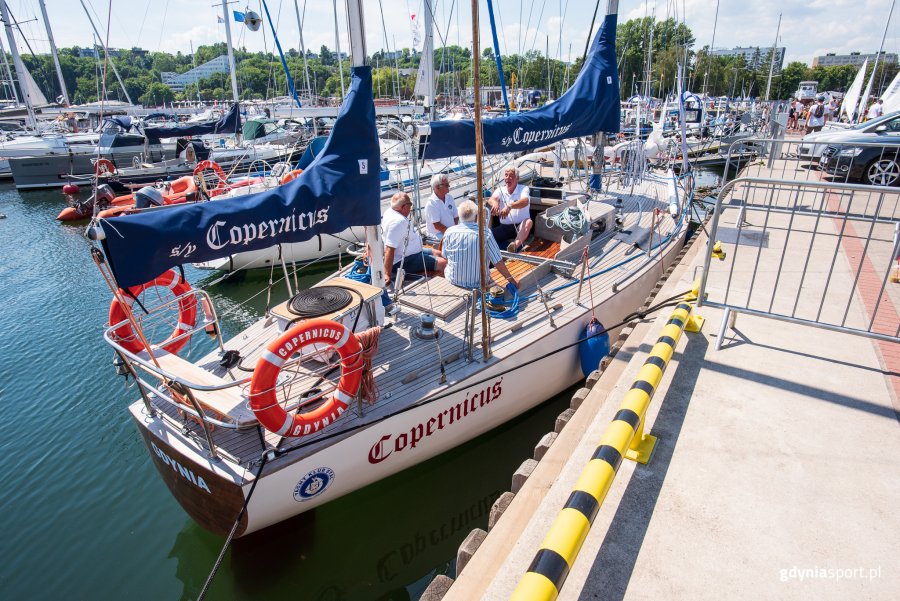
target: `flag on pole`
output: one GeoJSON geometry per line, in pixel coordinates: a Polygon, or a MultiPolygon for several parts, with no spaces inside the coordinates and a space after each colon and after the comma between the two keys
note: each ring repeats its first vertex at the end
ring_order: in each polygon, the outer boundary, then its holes
{"type": "Polygon", "coordinates": [[[419,48],[420,40],[420,33],[418,23],[416,19],[417,16],[416,13],[410,13],[410,23],[412,34],[413,48],[414,50],[419,48]]]}
{"type": "Polygon", "coordinates": [[[245,22],[245,13],[237,11],[233,11],[234,19],[236,22],[240,22],[241,23],[245,22]]]}

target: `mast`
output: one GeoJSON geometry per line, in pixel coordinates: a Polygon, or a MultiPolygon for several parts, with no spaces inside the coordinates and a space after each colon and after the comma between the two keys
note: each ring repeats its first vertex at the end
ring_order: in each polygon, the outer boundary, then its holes
{"type": "Polygon", "coordinates": [[[709,54],[713,52],[717,25],[717,19],[719,7],[719,0],[717,0],[712,38],[708,54],[707,52],[705,57],[706,69],[704,76],[703,89],[703,96],[708,98],[708,87],[707,87],[709,71],[709,54]]]}
{"type": "MultiPolygon", "coordinates": [[[[305,80],[307,92],[310,96],[310,100],[312,97],[312,89],[310,83],[308,63],[303,37],[301,14],[298,5],[297,0],[294,0],[295,10],[298,24],[300,48],[303,59],[305,80]]],[[[304,17],[306,4],[304,0],[304,17]]]]}
{"type": "Polygon", "coordinates": [[[227,51],[231,80],[234,103],[239,103],[239,96],[236,75],[236,67],[234,58],[230,22],[228,14],[227,0],[222,0],[223,19],[225,24],[227,51]]]}
{"type": "MultiPolygon", "coordinates": [[[[487,0],[488,14],[491,27],[495,59],[497,66],[499,83],[505,107],[506,115],[509,116],[510,112],[510,107],[502,64],[502,62],[494,17],[492,0],[487,0]]],[[[521,107],[517,107],[517,110],[521,110],[521,107]]]]}
{"type": "MultiPolygon", "coordinates": [[[[366,53],[365,34],[363,26],[363,0],[346,0],[346,4],[350,45],[350,58],[352,67],[362,66],[366,65],[366,53]]],[[[383,242],[379,225],[372,225],[365,228],[368,247],[371,276],[371,285],[383,289],[385,285],[384,274],[384,254],[383,242]]],[[[369,169],[377,169],[379,165],[370,165],[369,169]]]]}
{"type": "MultiPolygon", "coordinates": [[[[480,84],[479,8],[478,0],[471,0],[473,43],[473,75],[476,172],[476,191],[478,202],[478,220],[480,289],[479,294],[483,295],[487,287],[487,275],[484,268],[487,263],[485,247],[485,237],[486,227],[484,210],[483,175],[483,153],[480,84]]],[[[490,358],[490,341],[486,303],[482,301],[481,306],[482,340],[482,357],[485,362],[490,358]]]]}
{"type": "Polygon", "coordinates": [[[297,94],[293,79],[284,56],[275,28],[275,24],[270,15],[267,4],[265,0],[260,0],[265,11],[266,17],[270,24],[275,44],[285,72],[288,88],[298,107],[301,108],[302,106],[297,94]]]}
{"type": "MultiPolygon", "coordinates": [[[[196,67],[196,57],[193,49],[192,40],[190,40],[190,49],[191,53],[192,69],[196,67]]],[[[197,93],[198,105],[201,101],[201,98],[199,85],[197,85],[197,93]]]]}
{"type": "Polygon", "coordinates": [[[546,51],[547,73],[547,85],[548,83],[547,92],[547,101],[549,101],[551,96],[551,85],[552,87],[551,78],[551,67],[549,51],[549,36],[546,36],[546,51]]]}
{"type": "Polygon", "coordinates": [[[55,65],[59,81],[64,102],[67,106],[71,104],[69,98],[60,63],[57,50],[51,28],[44,0],[39,0],[39,4],[42,14],[52,55],[55,65]]]}
{"type": "Polygon", "coordinates": [[[434,73],[434,52],[432,0],[424,0],[424,19],[425,37],[423,51],[420,61],[426,61],[422,72],[425,76],[424,101],[424,105],[429,116],[429,119],[434,120],[434,98],[435,94],[434,73]]]}
{"type": "Polygon", "coordinates": [[[777,48],[778,37],[780,30],[780,26],[782,15],[780,12],[775,39],[773,45],[770,66],[764,100],[767,102],[770,98],[771,83],[774,70],[775,59],[777,48]]]}
{"type": "Polygon", "coordinates": [[[877,54],[876,55],[875,61],[873,69],[873,77],[878,68],[885,41],[896,0],[892,0],[891,9],[890,9],[888,18],[886,22],[880,46],[877,54]]]}
{"type": "Polygon", "coordinates": [[[129,104],[133,104],[131,99],[118,71],[113,60],[110,56],[106,43],[100,34],[83,0],[79,0],[98,39],[99,39],[104,51],[109,64],[113,71],[120,85],[129,104]]]}
{"type": "Polygon", "coordinates": [[[0,0],[0,16],[4,24],[8,41],[9,43],[17,78],[19,82],[23,99],[27,110],[29,122],[34,131],[37,132],[37,124],[28,87],[25,83],[25,67],[19,54],[8,14],[8,7],[5,0],[0,0]]]}
{"type": "MultiPolygon", "coordinates": [[[[346,95],[344,82],[343,61],[342,63],[339,35],[338,21],[337,0],[333,0],[334,10],[335,34],[336,53],[339,69],[341,88],[341,95],[342,99],[346,95]]],[[[349,1],[348,3],[348,11],[349,9],[349,1]]],[[[359,27],[362,27],[361,22],[359,27]]],[[[352,65],[356,66],[353,62],[352,65]]],[[[360,12],[362,9],[360,6],[360,12]]],[[[348,16],[348,21],[350,20],[348,16]]]]}
{"type": "Polygon", "coordinates": [[[12,91],[12,95],[15,99],[17,105],[20,102],[17,89],[14,84],[11,70],[6,56],[6,52],[2,41],[2,37],[0,37],[0,53],[9,85],[12,91]]]}

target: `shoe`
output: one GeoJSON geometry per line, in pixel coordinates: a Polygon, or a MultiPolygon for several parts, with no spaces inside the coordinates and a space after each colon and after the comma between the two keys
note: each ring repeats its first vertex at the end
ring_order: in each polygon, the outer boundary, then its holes
{"type": "Polygon", "coordinates": [[[522,246],[517,244],[516,240],[513,240],[513,241],[509,243],[507,247],[507,251],[511,253],[515,253],[519,251],[522,247],[522,246]]]}

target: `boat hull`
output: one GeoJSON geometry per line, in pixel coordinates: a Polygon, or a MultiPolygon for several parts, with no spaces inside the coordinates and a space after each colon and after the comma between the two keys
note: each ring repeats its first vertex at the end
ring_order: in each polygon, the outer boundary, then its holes
{"type": "MultiPolygon", "coordinates": [[[[9,164],[16,189],[34,189],[60,187],[68,183],[76,176],[95,173],[92,161],[97,158],[97,154],[86,152],[80,153],[64,152],[62,153],[51,153],[39,156],[16,158],[10,158],[9,164]]],[[[131,164],[134,158],[142,155],[143,147],[137,147],[132,151],[123,150],[116,152],[114,156],[105,158],[123,164],[131,164]]]]}
{"type": "MultiPolygon", "coordinates": [[[[582,379],[577,343],[593,313],[588,308],[577,305],[567,307],[567,311],[580,310],[578,317],[568,316],[555,328],[546,323],[536,324],[530,343],[482,371],[442,389],[438,389],[420,405],[377,422],[297,461],[288,454],[266,466],[257,484],[238,535],[251,533],[309,510],[406,469],[460,445],[533,408],[582,379]],[[539,377],[523,375],[540,373],[539,377]]],[[[178,429],[160,419],[147,416],[143,402],[136,402],[130,407],[156,465],[173,494],[189,514],[203,526],[220,533],[227,522],[229,531],[253,482],[255,475],[225,461],[211,462],[205,449],[182,436],[178,429]],[[216,481],[217,494],[207,481],[209,491],[194,483],[190,472],[232,480],[230,484],[216,481]],[[241,496],[233,494],[238,487],[243,491],[241,496]],[[165,448],[157,441],[171,441],[165,448]],[[213,511],[220,512],[214,517],[207,514],[213,511]]],[[[633,277],[620,285],[618,292],[601,301],[594,311],[604,324],[616,324],[642,304],[664,270],[674,259],[684,242],[683,233],[668,246],[661,259],[638,268],[633,277]]]]}

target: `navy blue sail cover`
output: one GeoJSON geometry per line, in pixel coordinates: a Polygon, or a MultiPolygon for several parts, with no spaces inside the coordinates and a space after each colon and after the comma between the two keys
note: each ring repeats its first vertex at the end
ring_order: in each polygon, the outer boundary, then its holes
{"type": "Polygon", "coordinates": [[[220,120],[188,125],[165,127],[148,127],[144,129],[144,134],[151,143],[158,143],[161,138],[194,136],[212,134],[231,134],[240,130],[240,121],[239,104],[235,103],[220,120]]]}
{"type": "Polygon", "coordinates": [[[226,199],[167,207],[136,214],[99,220],[105,236],[103,246],[114,276],[120,287],[126,288],[148,282],[175,265],[213,260],[241,252],[265,249],[280,243],[302,242],[320,234],[336,234],[352,226],[376,225],[380,223],[380,153],[372,94],[371,67],[355,67],[352,71],[352,84],[329,138],[321,152],[305,171],[291,182],[263,192],[226,199]]]}
{"type": "MultiPolygon", "coordinates": [[[[572,87],[556,101],[535,110],[507,117],[500,117],[482,121],[484,149],[487,155],[523,151],[548,145],[563,139],[603,132],[618,132],[620,119],[619,86],[615,52],[617,15],[611,14],[606,16],[603,24],[594,39],[583,68],[572,87]]],[[[475,129],[473,120],[455,121],[439,121],[431,123],[431,134],[423,154],[424,159],[430,159],[475,154],[475,129]]]]}

